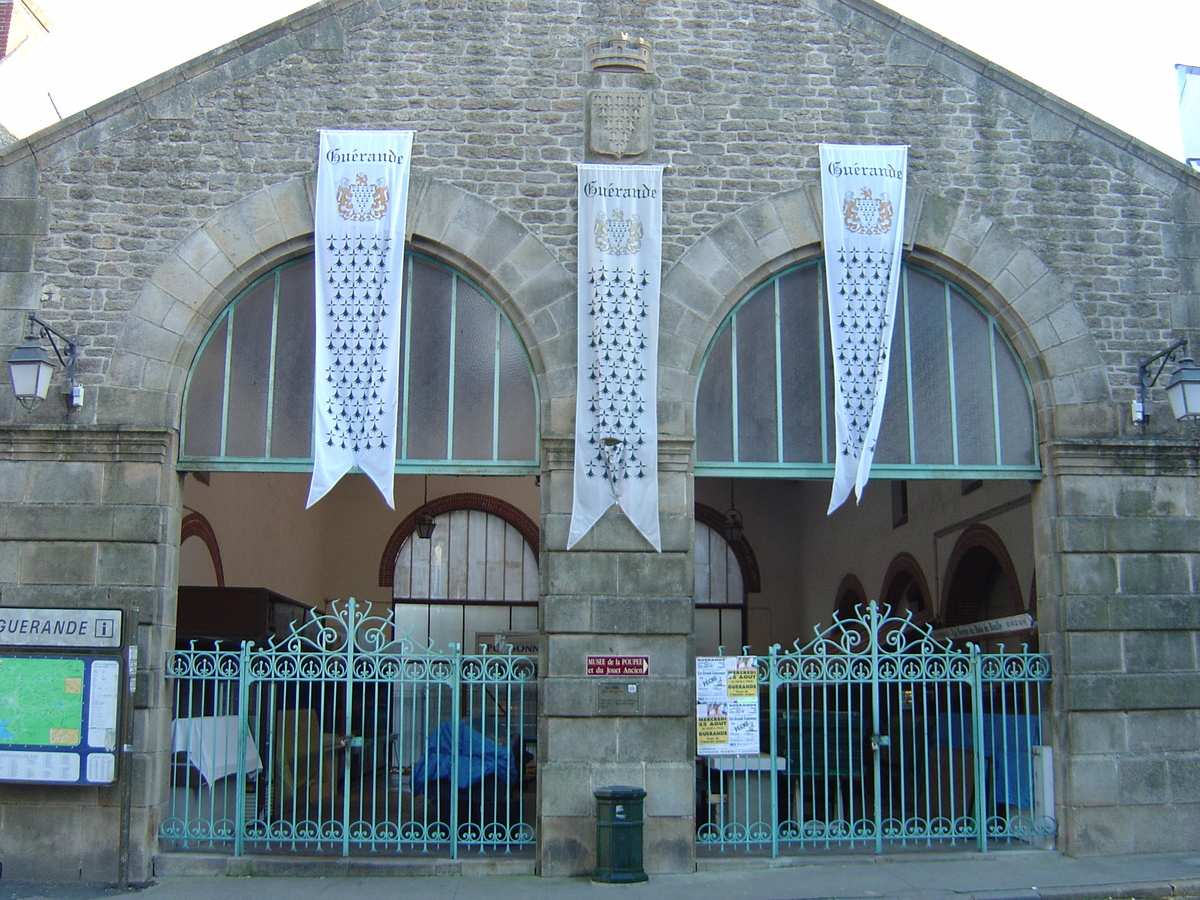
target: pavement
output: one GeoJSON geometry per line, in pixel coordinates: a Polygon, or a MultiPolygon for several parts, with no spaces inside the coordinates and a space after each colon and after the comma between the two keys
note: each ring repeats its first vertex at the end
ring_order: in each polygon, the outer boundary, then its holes
{"type": "Polygon", "coordinates": [[[146,885],[123,889],[105,885],[14,881],[0,877],[0,900],[310,900],[475,900],[742,900],[1006,900],[1114,900],[1158,898],[1200,898],[1200,853],[1144,854],[1130,856],[1073,858],[1051,851],[1005,850],[986,853],[917,853],[901,856],[794,858],[775,860],[701,860],[699,872],[680,875],[652,875],[642,884],[601,884],[586,878],[543,878],[526,874],[482,874],[498,870],[482,860],[413,869],[431,877],[394,877],[395,868],[379,869],[389,876],[269,875],[165,875],[146,885]]]}

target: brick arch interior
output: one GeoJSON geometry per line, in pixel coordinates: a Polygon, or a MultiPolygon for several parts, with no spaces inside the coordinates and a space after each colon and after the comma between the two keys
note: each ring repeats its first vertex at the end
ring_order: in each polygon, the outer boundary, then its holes
{"type": "Polygon", "coordinates": [[[932,599],[926,577],[919,563],[914,556],[905,551],[893,558],[885,575],[880,593],[881,604],[888,606],[900,614],[911,611],[914,621],[921,623],[928,621],[933,618],[932,599]]]}
{"type": "Polygon", "coordinates": [[[848,573],[842,579],[836,591],[834,609],[836,616],[843,618],[854,615],[857,608],[866,604],[868,599],[865,588],[858,576],[852,573],[848,573]]]}
{"type": "Polygon", "coordinates": [[[1012,560],[1000,536],[986,525],[976,524],[966,529],[956,543],[947,566],[943,594],[939,607],[941,623],[948,627],[972,623],[995,615],[987,607],[989,594],[995,590],[1001,591],[1009,608],[1005,614],[1026,612],[1023,595],[1012,560]]]}
{"type": "Polygon", "coordinates": [[[213,564],[218,587],[225,587],[225,581],[219,545],[215,532],[206,517],[196,512],[191,512],[182,519],[181,527],[180,544],[192,537],[200,539],[208,549],[213,564]]]}
{"type": "Polygon", "coordinates": [[[485,494],[463,492],[447,495],[431,500],[409,513],[399,524],[389,537],[380,561],[379,574],[379,586],[392,587],[394,583],[396,561],[403,545],[415,531],[417,522],[421,515],[427,513],[433,517],[456,510],[479,510],[501,518],[517,529],[531,549],[535,558],[539,557],[540,533],[535,521],[513,504],[485,494]]]}

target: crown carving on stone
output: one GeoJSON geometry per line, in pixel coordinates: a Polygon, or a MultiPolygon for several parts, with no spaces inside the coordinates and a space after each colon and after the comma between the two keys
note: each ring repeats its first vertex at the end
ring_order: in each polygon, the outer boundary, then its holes
{"type": "Polygon", "coordinates": [[[611,39],[593,41],[587,45],[586,55],[589,68],[594,71],[644,72],[651,72],[653,68],[653,49],[650,43],[640,38],[633,39],[627,34],[623,33],[611,39]]]}

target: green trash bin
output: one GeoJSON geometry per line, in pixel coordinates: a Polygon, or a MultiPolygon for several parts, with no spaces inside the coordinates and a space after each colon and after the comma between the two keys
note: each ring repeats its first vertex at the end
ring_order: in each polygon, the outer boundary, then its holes
{"type": "Polygon", "coordinates": [[[604,883],[637,883],[649,881],[643,867],[643,804],[646,793],[642,788],[627,786],[609,786],[593,791],[597,802],[597,862],[592,881],[604,883]]]}

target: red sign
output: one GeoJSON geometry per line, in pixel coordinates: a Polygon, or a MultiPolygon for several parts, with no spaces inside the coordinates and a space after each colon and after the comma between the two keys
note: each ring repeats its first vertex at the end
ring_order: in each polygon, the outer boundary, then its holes
{"type": "Polygon", "coordinates": [[[590,656],[586,657],[587,676],[644,676],[649,674],[649,658],[644,656],[590,656]]]}

